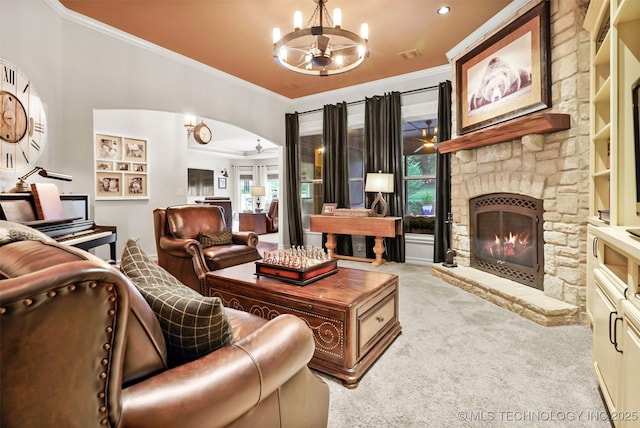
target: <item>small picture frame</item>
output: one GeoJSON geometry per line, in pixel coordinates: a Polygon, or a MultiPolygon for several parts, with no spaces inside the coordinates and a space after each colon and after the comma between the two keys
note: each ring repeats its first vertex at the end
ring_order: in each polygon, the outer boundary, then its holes
{"type": "Polygon", "coordinates": [[[337,203],[324,203],[322,207],[322,215],[331,216],[333,215],[335,210],[337,206],[337,203]]]}
{"type": "Polygon", "coordinates": [[[227,187],[227,178],[225,177],[219,177],[218,180],[218,188],[221,189],[226,189],[227,187]]]}

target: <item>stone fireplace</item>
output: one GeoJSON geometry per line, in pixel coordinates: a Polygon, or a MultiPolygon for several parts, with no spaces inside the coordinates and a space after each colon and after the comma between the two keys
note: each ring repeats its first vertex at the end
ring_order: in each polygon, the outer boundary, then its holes
{"type": "MultiPolygon", "coordinates": [[[[451,248],[456,251],[456,267],[448,268],[439,263],[432,266],[431,273],[451,283],[543,325],[557,325],[581,322],[586,324],[586,221],[589,209],[589,50],[588,33],[581,27],[588,3],[580,0],[551,0],[551,84],[552,106],[548,113],[570,115],[570,124],[566,130],[548,129],[541,133],[526,129],[534,126],[535,114],[523,117],[517,124],[506,130],[500,125],[451,139],[451,209],[453,218],[451,248]],[[482,265],[490,258],[494,266],[483,270],[477,263],[478,238],[472,235],[478,227],[478,218],[469,207],[477,198],[495,194],[506,194],[527,200],[535,199],[542,209],[539,231],[542,235],[535,244],[536,257],[541,266],[533,288],[497,271],[495,267],[518,265],[504,258],[504,245],[498,249],[500,257],[483,256],[482,265]]],[[[455,110],[455,67],[453,67],[453,104],[455,110]]],[[[502,242],[509,237],[501,230],[498,239],[502,242]]]]}

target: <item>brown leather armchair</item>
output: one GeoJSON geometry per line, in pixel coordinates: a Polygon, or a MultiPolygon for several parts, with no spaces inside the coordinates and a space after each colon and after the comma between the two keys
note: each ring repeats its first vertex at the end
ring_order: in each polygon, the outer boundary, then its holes
{"type": "Polygon", "coordinates": [[[278,206],[279,204],[278,199],[273,199],[269,207],[268,213],[265,215],[266,219],[266,229],[267,233],[271,233],[278,232],[278,206]]]}
{"type": "Polygon", "coordinates": [[[185,428],[246,427],[327,427],[329,395],[327,385],[306,367],[315,350],[312,334],[305,322],[295,316],[284,315],[269,321],[248,313],[225,308],[235,336],[233,343],[190,362],[173,367],[167,367],[167,350],[158,320],[138,290],[118,269],[84,251],[48,239],[13,242],[0,246],[0,420],[1,427],[174,427],[185,428]]]}
{"type": "Polygon", "coordinates": [[[200,232],[211,234],[223,231],[226,227],[222,212],[218,206],[210,205],[182,205],[155,209],[153,213],[158,264],[168,271],[182,282],[197,291],[203,293],[206,272],[257,260],[261,258],[257,249],[258,235],[253,232],[232,232],[232,244],[221,245],[204,248],[197,239],[200,232]]]}

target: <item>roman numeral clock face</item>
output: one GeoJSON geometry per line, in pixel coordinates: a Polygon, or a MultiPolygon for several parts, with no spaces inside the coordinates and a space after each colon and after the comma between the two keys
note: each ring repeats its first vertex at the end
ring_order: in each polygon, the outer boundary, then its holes
{"type": "Polygon", "coordinates": [[[42,103],[27,76],[11,63],[0,59],[0,172],[17,172],[34,165],[46,143],[46,120],[42,103]]]}

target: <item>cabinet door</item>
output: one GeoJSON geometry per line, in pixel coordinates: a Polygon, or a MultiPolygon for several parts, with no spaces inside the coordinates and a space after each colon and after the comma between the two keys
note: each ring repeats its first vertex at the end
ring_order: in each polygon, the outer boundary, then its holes
{"type": "Polygon", "coordinates": [[[620,368],[622,361],[622,355],[611,342],[618,342],[617,348],[621,349],[620,339],[621,327],[620,316],[617,308],[623,297],[622,293],[611,283],[601,269],[594,269],[595,292],[592,306],[594,320],[593,333],[593,364],[605,401],[610,412],[616,412],[619,406],[620,380],[620,368]]]}
{"type": "Polygon", "coordinates": [[[628,428],[634,427],[635,428],[640,427],[640,303],[633,304],[629,300],[622,303],[623,317],[623,321],[621,338],[624,352],[623,354],[621,371],[623,374],[621,382],[621,397],[619,409],[619,418],[623,420],[621,426],[628,428]]]}
{"type": "Polygon", "coordinates": [[[587,237],[587,269],[586,312],[589,323],[593,326],[594,322],[593,311],[593,305],[595,298],[594,270],[598,264],[598,260],[597,256],[598,252],[598,238],[593,235],[592,233],[588,232],[587,237]]]}

